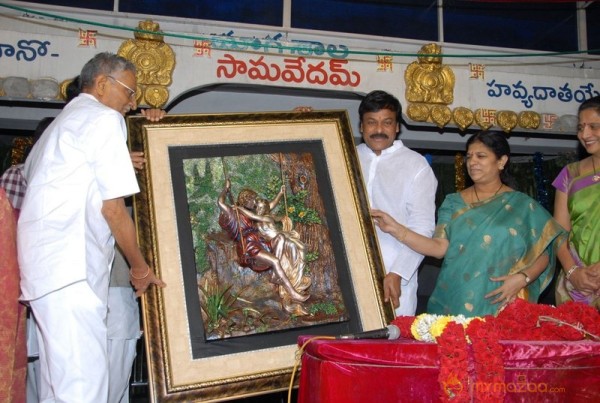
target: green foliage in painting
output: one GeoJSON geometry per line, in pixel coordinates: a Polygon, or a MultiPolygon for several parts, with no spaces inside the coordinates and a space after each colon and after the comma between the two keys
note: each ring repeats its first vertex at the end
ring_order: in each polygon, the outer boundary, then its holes
{"type": "MultiPolygon", "coordinates": [[[[285,198],[280,202],[280,206],[274,212],[273,214],[286,215],[285,209],[287,209],[287,216],[290,217],[293,223],[312,224],[321,224],[322,222],[316,210],[306,207],[305,200],[308,195],[306,191],[299,191],[298,193],[294,194],[288,191],[285,198]]],[[[267,197],[272,200],[278,193],[281,187],[281,177],[273,177],[267,185],[267,197]]]]}
{"type": "Polygon", "coordinates": [[[188,167],[189,171],[186,175],[186,188],[188,196],[188,208],[190,216],[190,221],[194,238],[194,246],[197,270],[202,273],[208,269],[208,263],[206,256],[205,243],[197,241],[202,238],[198,234],[204,234],[213,229],[212,221],[213,221],[218,209],[215,201],[219,194],[215,192],[214,185],[214,178],[212,172],[213,168],[208,159],[196,165],[190,163],[188,167]]]}
{"type": "Polygon", "coordinates": [[[322,222],[317,211],[314,209],[306,207],[305,200],[307,195],[307,191],[299,191],[298,193],[291,195],[287,198],[288,202],[287,212],[292,221],[296,223],[311,224],[321,224],[322,222]]]}
{"type": "Polygon", "coordinates": [[[306,263],[309,263],[318,260],[319,256],[319,252],[317,251],[310,251],[306,253],[305,258],[306,263]]]}
{"type": "Polygon", "coordinates": [[[331,302],[320,302],[314,304],[309,307],[309,313],[312,315],[324,314],[327,315],[334,315],[338,313],[338,311],[335,304],[331,302]]]}
{"type": "Polygon", "coordinates": [[[229,314],[234,310],[233,306],[237,299],[237,297],[230,292],[231,286],[227,287],[211,286],[207,284],[203,287],[199,286],[205,298],[205,304],[201,306],[207,317],[207,328],[209,333],[219,327],[220,320],[228,318],[229,314]]]}

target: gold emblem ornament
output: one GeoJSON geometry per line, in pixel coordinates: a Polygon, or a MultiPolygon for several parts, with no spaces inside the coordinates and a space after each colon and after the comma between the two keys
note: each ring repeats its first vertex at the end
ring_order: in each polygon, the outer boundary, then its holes
{"type": "Polygon", "coordinates": [[[460,130],[463,131],[473,124],[474,118],[474,112],[469,109],[465,107],[458,107],[453,110],[453,120],[460,130]]]}
{"type": "Polygon", "coordinates": [[[425,122],[428,120],[430,111],[428,106],[424,104],[409,104],[406,111],[408,117],[414,121],[421,122],[425,122]]]}
{"type": "Polygon", "coordinates": [[[448,105],[452,103],[455,78],[453,71],[447,66],[442,64],[441,47],[433,42],[424,46],[419,50],[417,60],[409,65],[404,73],[406,88],[405,94],[408,105],[406,115],[414,121],[422,122],[431,121],[441,128],[451,121],[452,113],[448,105]]]}
{"type": "Polygon", "coordinates": [[[443,128],[452,118],[452,113],[450,108],[444,105],[434,105],[431,109],[431,119],[439,128],[443,128]]]}
{"type": "Polygon", "coordinates": [[[136,99],[138,104],[146,104],[154,108],[162,108],[169,99],[169,92],[167,88],[172,82],[172,75],[175,65],[175,55],[171,47],[164,42],[164,38],[159,29],[159,24],[149,20],[139,22],[138,29],[134,34],[135,40],[127,40],[119,47],[118,54],[133,62],[137,69],[137,90],[136,99]]]}
{"type": "Polygon", "coordinates": [[[537,129],[539,126],[541,121],[541,117],[538,113],[531,111],[523,111],[518,114],[518,125],[525,129],[537,129]]]}
{"type": "Polygon", "coordinates": [[[496,113],[496,123],[504,132],[509,133],[517,126],[517,114],[512,111],[503,110],[496,113]]]}
{"type": "Polygon", "coordinates": [[[418,53],[418,61],[410,63],[405,72],[406,94],[406,101],[411,102],[441,104],[448,105],[453,102],[453,93],[455,81],[455,77],[452,69],[442,63],[441,51],[441,47],[433,42],[422,47],[418,53]]]}

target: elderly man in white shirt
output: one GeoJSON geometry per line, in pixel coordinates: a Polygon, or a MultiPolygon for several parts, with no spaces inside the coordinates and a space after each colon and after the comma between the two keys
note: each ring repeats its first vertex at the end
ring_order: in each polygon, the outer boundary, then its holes
{"type": "MultiPolygon", "coordinates": [[[[401,105],[397,98],[383,91],[373,91],[365,96],[359,107],[360,129],[364,143],[357,147],[358,154],[372,209],[380,210],[389,214],[397,221],[414,231],[426,237],[431,237],[435,227],[435,194],[437,186],[437,180],[427,160],[420,154],[406,147],[401,140],[396,139],[400,131],[401,105]]],[[[386,300],[394,306],[396,315],[415,315],[417,302],[418,268],[424,256],[416,253],[391,235],[380,230],[375,219],[376,230],[386,270],[383,286],[386,300]]]]}
{"type": "Polygon", "coordinates": [[[18,250],[21,273],[22,300],[28,301],[39,326],[41,380],[40,401],[106,402],[108,398],[107,305],[110,267],[113,259],[115,239],[130,265],[130,280],[139,296],[152,284],[164,286],[146,262],[138,246],[133,222],[125,206],[124,198],[139,191],[126,143],[126,129],[123,115],[136,107],[135,94],[136,81],[134,64],[112,53],[100,53],[86,63],[81,73],[82,93],[65,107],[35,145],[27,159],[24,172],[28,185],[18,224],[18,250]]]}

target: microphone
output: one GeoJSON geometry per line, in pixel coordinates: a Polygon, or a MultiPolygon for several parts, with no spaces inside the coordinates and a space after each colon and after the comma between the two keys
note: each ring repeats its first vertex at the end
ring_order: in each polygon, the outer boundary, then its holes
{"type": "Polygon", "coordinates": [[[336,339],[350,340],[371,339],[382,339],[395,340],[400,337],[400,329],[395,325],[391,324],[386,327],[382,329],[367,331],[358,333],[336,336],[336,339]]]}

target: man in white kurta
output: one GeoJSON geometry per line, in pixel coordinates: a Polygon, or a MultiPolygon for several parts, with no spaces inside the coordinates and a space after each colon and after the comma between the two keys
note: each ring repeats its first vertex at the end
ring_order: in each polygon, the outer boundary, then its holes
{"type": "Polygon", "coordinates": [[[114,239],[118,242],[131,267],[134,288],[142,294],[151,283],[161,284],[145,261],[137,244],[134,225],[122,199],[139,191],[134,171],[126,144],[126,129],[123,115],[135,106],[135,67],[124,59],[109,53],[102,53],[90,60],[82,71],[82,93],[65,107],[35,145],[25,163],[25,175],[28,185],[18,224],[18,242],[22,300],[29,302],[39,327],[41,382],[40,401],[102,402],[108,400],[108,365],[106,315],[110,268],[114,253],[114,239]]]}
{"type": "MultiPolygon", "coordinates": [[[[388,213],[396,220],[419,234],[429,237],[433,234],[435,226],[435,196],[437,181],[431,167],[423,156],[405,146],[401,140],[395,140],[400,130],[400,122],[401,110],[399,101],[391,95],[382,91],[373,91],[364,98],[359,109],[361,120],[360,128],[364,142],[357,147],[358,154],[371,207],[388,213]]],[[[387,274],[384,280],[384,290],[386,299],[394,305],[396,315],[415,315],[417,302],[418,268],[424,256],[416,253],[389,234],[375,227],[387,274]]]]}

